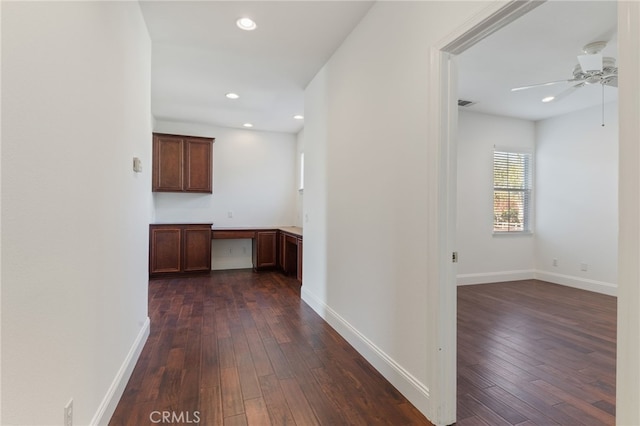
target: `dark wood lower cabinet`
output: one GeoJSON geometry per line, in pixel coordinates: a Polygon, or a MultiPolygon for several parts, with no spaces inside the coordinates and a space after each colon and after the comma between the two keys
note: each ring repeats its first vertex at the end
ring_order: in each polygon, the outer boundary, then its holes
{"type": "Polygon", "coordinates": [[[272,231],[257,231],[253,240],[253,262],[255,270],[273,268],[277,267],[278,261],[277,240],[278,232],[274,230],[272,231]]]}
{"type": "Polygon", "coordinates": [[[151,277],[172,274],[200,272],[209,272],[211,268],[211,224],[195,224],[191,225],[173,224],[150,225],[149,273],[151,277]]]}
{"type": "Polygon", "coordinates": [[[294,228],[278,229],[225,229],[212,231],[211,224],[156,224],[150,226],[149,239],[149,277],[155,277],[176,274],[204,272],[211,272],[211,239],[252,238],[252,257],[254,270],[262,270],[278,268],[288,275],[296,276],[298,280],[302,282],[302,263],[303,249],[301,232],[297,233],[294,228]]]}
{"type": "Polygon", "coordinates": [[[149,270],[150,274],[173,273],[179,273],[182,269],[181,255],[182,239],[182,232],[180,228],[168,226],[152,226],[150,228],[150,261],[149,270]]]}
{"type": "Polygon", "coordinates": [[[202,272],[211,270],[211,225],[206,226],[185,226],[182,232],[184,248],[183,255],[183,272],[202,272]]]}

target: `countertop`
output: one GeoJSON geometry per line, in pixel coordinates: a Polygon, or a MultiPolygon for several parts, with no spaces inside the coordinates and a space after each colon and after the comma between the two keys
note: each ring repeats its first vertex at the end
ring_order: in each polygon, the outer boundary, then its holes
{"type": "Polygon", "coordinates": [[[303,228],[295,226],[241,226],[237,227],[227,226],[223,227],[217,226],[212,226],[212,231],[223,231],[231,232],[236,231],[240,232],[245,231],[258,231],[279,230],[283,232],[302,237],[303,235],[303,228]]]}

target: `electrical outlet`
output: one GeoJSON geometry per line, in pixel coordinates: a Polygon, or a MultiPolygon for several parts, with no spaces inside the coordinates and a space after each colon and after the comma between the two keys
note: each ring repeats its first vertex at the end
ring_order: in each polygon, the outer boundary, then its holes
{"type": "Polygon", "coordinates": [[[73,426],[73,399],[70,399],[68,403],[65,405],[64,410],[64,426],[73,426]]]}
{"type": "Polygon", "coordinates": [[[228,211],[227,216],[228,214],[228,218],[233,218],[233,211],[228,211]]]}
{"type": "Polygon", "coordinates": [[[588,271],[588,264],[584,262],[583,261],[580,265],[581,272],[582,271],[588,271]]]}
{"type": "Polygon", "coordinates": [[[556,258],[555,257],[552,261],[552,266],[557,267],[558,265],[558,259],[556,258]]]}

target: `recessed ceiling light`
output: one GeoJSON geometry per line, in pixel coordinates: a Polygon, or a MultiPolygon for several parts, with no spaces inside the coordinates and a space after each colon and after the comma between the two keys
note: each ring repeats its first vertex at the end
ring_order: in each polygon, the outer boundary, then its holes
{"type": "Polygon", "coordinates": [[[297,115],[293,116],[294,119],[299,120],[303,120],[304,118],[304,116],[300,115],[297,115]]]}
{"type": "Polygon", "coordinates": [[[225,96],[230,99],[238,99],[239,97],[239,95],[235,93],[229,92],[231,93],[227,93],[225,96]]]}
{"type": "Polygon", "coordinates": [[[236,23],[239,28],[243,30],[250,31],[256,29],[257,25],[256,24],[252,19],[245,17],[244,17],[237,20],[236,23]]]}
{"type": "Polygon", "coordinates": [[[555,99],[555,96],[548,96],[544,98],[543,97],[542,102],[548,103],[546,102],[550,102],[555,99]]]}
{"type": "Polygon", "coordinates": [[[247,128],[249,128],[253,127],[253,124],[251,123],[244,123],[243,126],[247,128]]]}

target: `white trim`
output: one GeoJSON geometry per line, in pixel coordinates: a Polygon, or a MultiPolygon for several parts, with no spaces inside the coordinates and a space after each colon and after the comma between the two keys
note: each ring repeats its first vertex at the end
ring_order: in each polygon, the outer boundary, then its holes
{"type": "Polygon", "coordinates": [[[487,8],[481,15],[486,17],[479,22],[475,17],[476,22],[465,26],[463,32],[455,32],[451,35],[450,40],[441,50],[457,55],[463,52],[490,35],[537,7],[543,4],[546,0],[522,0],[512,1],[505,5],[498,3],[487,8]]]}
{"type": "Polygon", "coordinates": [[[336,312],[303,286],[301,293],[301,298],[346,340],[368,361],[420,411],[426,412],[429,405],[430,395],[429,388],[405,369],[396,361],[376,345],[336,312]]]}
{"type": "Polygon", "coordinates": [[[536,279],[536,270],[532,269],[529,270],[525,270],[503,271],[482,273],[466,274],[459,274],[457,277],[457,286],[484,284],[498,282],[517,281],[531,279],[536,279]]]}
{"type": "Polygon", "coordinates": [[[571,287],[613,296],[617,296],[617,284],[605,282],[579,277],[566,275],[545,271],[537,270],[535,274],[535,278],[540,280],[571,287]]]}
{"type": "Polygon", "coordinates": [[[618,425],[640,425],[640,314],[639,310],[640,300],[640,174],[638,166],[640,162],[640,150],[638,144],[640,133],[640,97],[640,59],[637,53],[640,49],[640,3],[633,1],[618,1],[618,62],[620,69],[624,70],[619,77],[619,97],[618,101],[619,113],[619,204],[618,273],[618,301],[616,383],[616,421],[618,425]]]}
{"type": "Polygon", "coordinates": [[[552,283],[603,294],[613,296],[617,296],[617,284],[605,282],[574,276],[565,275],[546,271],[530,269],[532,270],[500,271],[496,272],[465,274],[459,274],[457,277],[457,286],[475,285],[502,282],[536,279],[552,283]]]}
{"type": "Polygon", "coordinates": [[[150,319],[147,317],[140,331],[116,375],[112,383],[92,419],[89,425],[107,425],[117,406],[144,346],[150,333],[150,319]]]}
{"type": "Polygon", "coordinates": [[[430,342],[428,356],[431,361],[428,366],[429,384],[433,390],[429,411],[423,412],[434,424],[453,424],[456,420],[456,384],[457,380],[456,363],[457,356],[456,335],[456,293],[455,288],[456,264],[452,262],[452,254],[455,250],[456,232],[456,186],[457,144],[450,142],[455,141],[457,132],[457,76],[455,60],[451,55],[438,48],[430,48],[430,88],[429,117],[434,124],[429,132],[428,157],[438,160],[429,169],[427,192],[430,212],[435,212],[434,217],[428,221],[428,246],[427,279],[432,285],[428,286],[428,303],[425,308],[434,313],[431,317],[431,323],[427,325],[428,334],[424,337],[430,342]]]}

